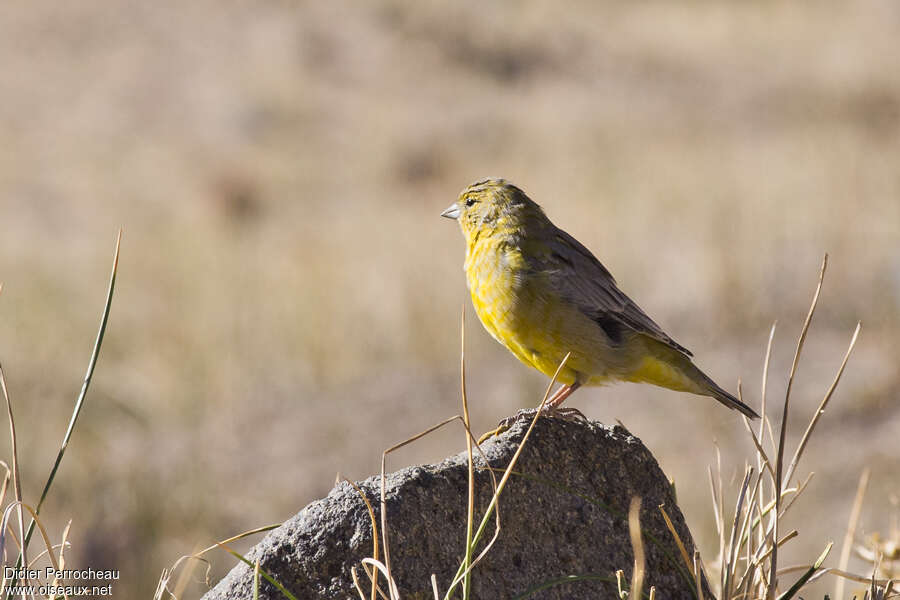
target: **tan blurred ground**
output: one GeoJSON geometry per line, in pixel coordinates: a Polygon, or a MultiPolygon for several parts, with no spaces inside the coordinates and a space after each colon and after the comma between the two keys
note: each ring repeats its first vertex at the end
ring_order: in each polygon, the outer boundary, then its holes
{"type": "MultiPolygon", "coordinates": [[[[466,300],[458,227],[437,216],[467,183],[490,174],[518,182],[560,224],[596,252],[627,291],[726,388],[743,378],[746,399],[758,406],[762,359],[770,324],[778,319],[769,398],[779,399],[823,251],[831,252],[831,267],[795,387],[794,434],[799,433],[833,376],[857,319],[864,325],[855,356],[800,470],[818,473],[789,524],[801,532],[786,562],[809,562],[829,539],[841,540],[859,471],[871,465],[874,478],[862,517],[865,530],[887,529],[890,494],[900,493],[900,372],[900,4],[894,1],[568,3],[565,10],[535,2],[381,3],[85,2],[4,3],[0,9],[0,282],[0,353],[16,411],[26,499],[36,500],[62,436],[92,344],[117,226],[125,225],[118,293],[94,387],[45,512],[55,533],[72,518],[72,565],[123,569],[116,597],[150,597],[160,571],[180,555],[248,528],[282,520],[330,488],[337,472],[356,479],[377,471],[380,450],[458,411],[458,311],[466,300]]],[[[675,482],[690,526],[710,563],[716,550],[706,471],[719,443],[728,475],[736,474],[749,448],[739,417],[710,401],[650,387],[623,386],[577,393],[572,404],[606,423],[619,418],[652,449],[675,482]]],[[[485,335],[469,312],[469,397],[479,431],[520,406],[537,404],[545,383],[485,335]]],[[[433,436],[392,459],[393,467],[439,458],[462,449],[462,434],[457,430],[433,436]]],[[[214,575],[234,563],[218,553],[214,575]]]]}

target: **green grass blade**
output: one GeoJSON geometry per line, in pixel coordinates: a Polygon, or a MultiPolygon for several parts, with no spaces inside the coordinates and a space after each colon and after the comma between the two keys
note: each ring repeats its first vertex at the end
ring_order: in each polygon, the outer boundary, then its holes
{"type": "Polygon", "coordinates": [[[259,600],[259,588],[260,568],[259,559],[258,558],[255,563],[254,572],[253,600],[259,600]]]}
{"type": "MultiPolygon", "coordinates": [[[[77,400],[68,426],[52,469],[35,508],[35,513],[39,514],[42,506],[49,492],[70,440],[78,417],[84,404],[98,358],[109,317],[114,291],[117,271],[122,230],[120,230],[117,239],[112,269],[104,309],[102,315],[98,332],[80,393],[77,400]]],[[[32,520],[27,531],[22,547],[27,547],[35,528],[35,521],[32,520]]],[[[21,553],[16,566],[21,567],[21,553]]]]}
{"type": "Polygon", "coordinates": [[[297,600],[297,598],[287,590],[273,577],[263,569],[259,567],[258,563],[253,563],[237,552],[228,547],[223,544],[219,545],[230,554],[246,564],[255,571],[258,567],[258,573],[265,579],[279,590],[284,596],[290,600],[297,600]]]}
{"type": "MultiPolygon", "coordinates": [[[[122,231],[120,230],[117,240],[112,269],[105,304],[98,331],[81,390],[78,397],[58,454],[52,470],[45,485],[35,511],[40,512],[41,507],[46,498],[72,435],[76,423],[81,411],[89,389],[107,326],[115,287],[122,231]]],[[[29,530],[33,529],[33,525],[29,530]]]]}
{"type": "Polygon", "coordinates": [[[778,600],[788,600],[801,590],[806,583],[815,573],[819,569],[829,553],[833,545],[833,542],[829,542],[825,549],[816,561],[798,580],[793,586],[784,593],[778,597],[778,600]]]}

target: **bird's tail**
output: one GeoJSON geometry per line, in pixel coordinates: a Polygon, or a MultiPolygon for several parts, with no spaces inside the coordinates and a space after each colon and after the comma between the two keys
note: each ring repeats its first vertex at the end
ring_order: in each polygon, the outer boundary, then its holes
{"type": "Polygon", "coordinates": [[[644,358],[639,368],[626,378],[631,381],[640,381],[668,388],[712,397],[727,407],[737,410],[752,420],[760,417],[755,411],[719,386],[696,366],[688,356],[660,343],[651,345],[651,354],[644,358]]]}
{"type": "Polygon", "coordinates": [[[739,411],[750,419],[758,419],[759,415],[747,405],[743,403],[734,396],[721,388],[713,382],[707,377],[711,385],[709,391],[709,395],[728,407],[739,411]]]}

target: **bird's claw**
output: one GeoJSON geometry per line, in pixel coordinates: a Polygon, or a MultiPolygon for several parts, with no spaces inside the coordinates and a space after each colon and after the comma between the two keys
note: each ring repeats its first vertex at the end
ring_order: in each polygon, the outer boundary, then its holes
{"type": "Polygon", "coordinates": [[[498,427],[485,433],[477,440],[477,444],[479,445],[483,443],[490,438],[501,434],[510,428],[509,426],[504,424],[506,420],[499,422],[498,427]]]}
{"type": "MultiPolygon", "coordinates": [[[[581,411],[573,407],[566,407],[562,408],[545,405],[541,413],[542,416],[556,418],[572,422],[585,422],[589,420],[581,411]]],[[[529,420],[533,419],[538,410],[537,408],[519,410],[515,415],[507,417],[500,421],[496,429],[486,433],[479,439],[479,443],[495,435],[498,435],[509,429],[513,423],[523,418],[529,420]]]]}
{"type": "Polygon", "coordinates": [[[558,408],[554,407],[548,407],[543,410],[546,415],[572,422],[587,422],[588,418],[578,409],[573,407],[558,408]]]}

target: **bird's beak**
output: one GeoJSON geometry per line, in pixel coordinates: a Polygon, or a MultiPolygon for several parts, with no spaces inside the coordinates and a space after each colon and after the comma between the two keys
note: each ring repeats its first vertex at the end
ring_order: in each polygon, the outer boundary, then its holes
{"type": "Polygon", "coordinates": [[[456,219],[460,216],[460,211],[458,203],[454,203],[441,213],[441,216],[452,219],[456,219]]]}

